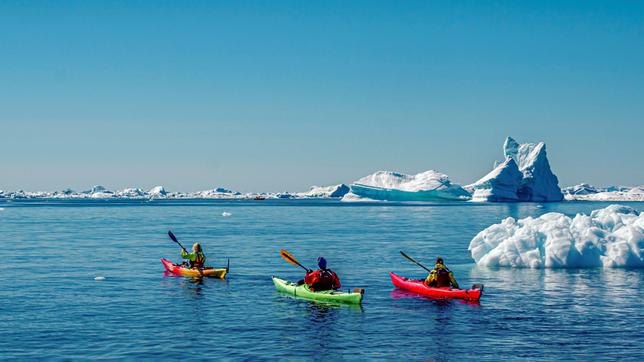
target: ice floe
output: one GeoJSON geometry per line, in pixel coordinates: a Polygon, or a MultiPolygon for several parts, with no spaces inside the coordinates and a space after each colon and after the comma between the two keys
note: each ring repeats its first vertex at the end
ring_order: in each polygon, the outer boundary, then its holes
{"type": "Polygon", "coordinates": [[[644,267],[644,214],[630,207],[619,205],[611,205],[603,209],[592,211],[590,215],[578,214],[572,218],[560,213],[547,213],[536,218],[529,217],[517,220],[511,217],[504,219],[501,223],[492,225],[479,233],[471,240],[469,247],[472,257],[477,264],[487,266],[538,268],[614,267],[644,267]]]}
{"type": "Polygon", "coordinates": [[[350,190],[349,186],[342,184],[327,186],[313,186],[306,192],[302,192],[295,194],[297,197],[306,198],[339,198],[345,196],[350,190]]]}
{"type": "Polygon", "coordinates": [[[447,175],[441,173],[433,170],[429,170],[415,175],[410,175],[396,172],[386,171],[379,171],[375,173],[364,177],[354,182],[350,185],[351,195],[348,199],[357,197],[375,200],[398,201],[429,201],[452,200],[470,200],[470,193],[463,189],[460,185],[452,183],[447,175]]]}
{"type": "Polygon", "coordinates": [[[585,201],[644,201],[644,185],[631,187],[623,186],[613,186],[605,188],[600,188],[584,183],[578,185],[569,187],[563,189],[564,196],[566,200],[585,201]]]}

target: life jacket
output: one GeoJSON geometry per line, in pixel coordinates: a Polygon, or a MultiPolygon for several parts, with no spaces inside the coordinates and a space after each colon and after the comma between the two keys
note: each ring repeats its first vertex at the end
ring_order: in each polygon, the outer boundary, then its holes
{"type": "Polygon", "coordinates": [[[334,272],[329,269],[319,270],[319,278],[317,282],[310,286],[310,289],[315,291],[334,290],[336,287],[335,283],[334,272]]]}
{"type": "Polygon", "coordinates": [[[438,287],[449,287],[451,286],[451,282],[450,273],[448,269],[444,267],[438,267],[433,270],[436,272],[435,282],[435,286],[438,287]]]}
{"type": "Polygon", "coordinates": [[[192,268],[202,268],[204,267],[205,257],[202,252],[198,252],[196,253],[195,254],[195,258],[193,262],[191,259],[190,263],[192,268]]]}

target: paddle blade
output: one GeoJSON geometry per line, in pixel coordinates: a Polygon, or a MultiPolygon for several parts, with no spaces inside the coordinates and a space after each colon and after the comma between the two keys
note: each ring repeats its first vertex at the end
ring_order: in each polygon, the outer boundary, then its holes
{"type": "Polygon", "coordinates": [[[402,256],[415,263],[417,263],[414,259],[409,256],[402,251],[400,251],[400,253],[402,256]]]}
{"type": "Polygon", "coordinates": [[[299,266],[301,266],[301,265],[295,258],[292,254],[287,251],[283,249],[280,249],[280,256],[284,259],[291,264],[299,266]]]}
{"type": "Polygon", "coordinates": [[[178,241],[174,234],[170,231],[168,231],[168,235],[174,242],[178,243],[178,241]]]}

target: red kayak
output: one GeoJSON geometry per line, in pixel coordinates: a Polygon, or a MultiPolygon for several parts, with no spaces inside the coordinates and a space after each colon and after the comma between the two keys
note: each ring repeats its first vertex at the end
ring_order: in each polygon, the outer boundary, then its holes
{"type": "Polygon", "coordinates": [[[413,292],[436,299],[460,299],[476,301],[480,299],[484,286],[481,284],[476,284],[472,286],[472,289],[467,290],[459,289],[455,289],[448,287],[429,287],[421,280],[414,280],[402,277],[390,272],[390,276],[393,283],[398,288],[413,292]]]}

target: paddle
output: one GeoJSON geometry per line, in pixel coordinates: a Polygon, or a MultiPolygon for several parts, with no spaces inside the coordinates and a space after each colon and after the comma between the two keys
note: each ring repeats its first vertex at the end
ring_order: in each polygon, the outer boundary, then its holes
{"type": "Polygon", "coordinates": [[[288,262],[288,263],[299,266],[307,271],[307,273],[309,273],[313,271],[305,267],[296,260],[294,256],[287,251],[283,249],[280,249],[280,256],[288,262]]]}
{"type": "Polygon", "coordinates": [[[184,246],[178,241],[178,240],[174,234],[170,231],[168,231],[168,234],[170,238],[182,248],[184,252],[188,253],[184,246]]]}
{"type": "Polygon", "coordinates": [[[431,270],[421,264],[406,254],[402,251],[400,251],[401,255],[409,260],[413,263],[421,267],[426,270],[426,271],[431,272],[431,270]]]}

